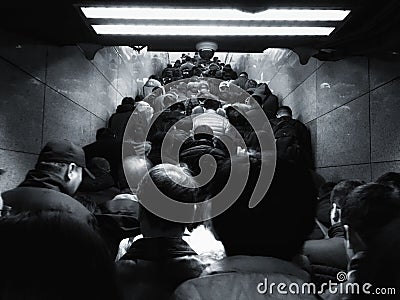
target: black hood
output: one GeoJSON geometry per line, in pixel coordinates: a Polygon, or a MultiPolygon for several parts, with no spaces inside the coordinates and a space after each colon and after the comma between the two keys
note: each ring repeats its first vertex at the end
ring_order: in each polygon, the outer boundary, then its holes
{"type": "Polygon", "coordinates": [[[134,111],[135,107],[133,104],[121,104],[120,106],[119,104],[116,110],[117,113],[121,113],[130,111],[134,111]]]}

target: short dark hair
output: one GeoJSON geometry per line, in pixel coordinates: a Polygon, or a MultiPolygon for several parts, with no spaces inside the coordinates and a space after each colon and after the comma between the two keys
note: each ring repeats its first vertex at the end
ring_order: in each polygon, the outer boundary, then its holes
{"type": "Polygon", "coordinates": [[[395,187],[400,190],[400,173],[394,172],[387,172],[380,176],[376,181],[376,183],[382,184],[385,185],[390,185],[395,187]]]}
{"type": "Polygon", "coordinates": [[[368,241],[368,239],[375,232],[393,220],[400,217],[400,206],[399,191],[394,188],[393,187],[375,183],[370,183],[356,187],[348,196],[346,202],[342,209],[342,223],[347,224],[357,232],[364,241],[368,241]]]}
{"type": "Polygon", "coordinates": [[[335,203],[339,208],[341,208],[345,205],[347,196],[358,186],[365,184],[365,182],[364,181],[356,180],[344,180],[339,182],[339,183],[335,185],[331,192],[330,199],[331,204],[335,203]]]}
{"type": "Polygon", "coordinates": [[[204,101],[203,107],[206,109],[210,109],[217,110],[219,107],[220,109],[220,103],[219,101],[214,99],[210,99],[206,98],[204,101]]]}
{"type": "Polygon", "coordinates": [[[128,104],[135,105],[135,99],[134,99],[131,97],[124,97],[121,102],[122,105],[128,104]]]}
{"type": "Polygon", "coordinates": [[[184,103],[180,102],[177,102],[173,104],[168,108],[172,111],[176,110],[185,111],[185,107],[184,103]]]}
{"type": "Polygon", "coordinates": [[[35,169],[48,172],[55,174],[58,174],[64,176],[65,172],[67,171],[68,163],[54,162],[38,162],[35,167],[35,169]]]}
{"type": "Polygon", "coordinates": [[[292,111],[290,107],[288,106],[282,106],[278,108],[277,113],[281,112],[282,111],[286,112],[292,116],[292,111]]]}
{"type": "Polygon", "coordinates": [[[97,141],[102,140],[112,140],[116,138],[116,135],[114,131],[110,128],[99,128],[96,132],[96,139],[97,141]]]}
{"type": "MultiPolygon", "coordinates": [[[[249,201],[259,178],[262,162],[260,158],[250,158],[250,170],[248,179],[244,190],[234,204],[221,214],[213,219],[213,223],[216,234],[223,244],[228,255],[245,255],[268,256],[289,260],[301,252],[304,243],[313,228],[316,208],[316,192],[309,172],[301,166],[278,160],[274,176],[270,188],[260,203],[255,208],[249,208],[249,201]]],[[[211,188],[211,196],[218,194],[225,185],[231,173],[231,164],[233,174],[243,174],[243,166],[242,158],[237,157],[230,160],[224,161],[218,170],[218,175],[213,182],[211,188]]]]}

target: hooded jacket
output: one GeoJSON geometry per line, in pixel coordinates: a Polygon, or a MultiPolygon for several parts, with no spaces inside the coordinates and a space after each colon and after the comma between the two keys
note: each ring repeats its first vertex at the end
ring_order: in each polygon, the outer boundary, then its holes
{"type": "Polygon", "coordinates": [[[122,104],[117,107],[116,112],[110,118],[108,123],[110,128],[115,132],[117,141],[122,142],[125,129],[130,117],[136,107],[132,104],[122,104]]]}

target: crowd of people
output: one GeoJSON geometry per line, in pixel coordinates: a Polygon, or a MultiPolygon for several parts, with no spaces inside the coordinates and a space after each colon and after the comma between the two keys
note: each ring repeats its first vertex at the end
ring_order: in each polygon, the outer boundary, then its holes
{"type": "Polygon", "coordinates": [[[400,173],[386,172],[374,182],[364,182],[356,179],[327,182],[314,171],[310,134],[306,126],[294,118],[290,107],[282,106],[267,84],[251,79],[246,72],[237,73],[229,66],[215,60],[205,63],[197,57],[186,57],[163,70],[161,76],[152,76],[149,80],[150,93],[124,98],[104,128],[98,129],[95,142],[81,148],[68,140],[50,141],[42,149],[35,166],[17,187],[1,194],[0,234],[1,238],[0,299],[242,299],[338,299],[395,298],[400,286],[399,233],[400,227],[400,173]],[[231,176],[243,176],[247,165],[249,170],[245,186],[232,204],[220,214],[213,214],[220,206],[215,202],[201,214],[217,215],[210,220],[199,222],[182,222],[165,218],[151,210],[149,203],[164,206],[156,191],[175,201],[191,205],[190,213],[196,216],[198,204],[219,194],[231,176]],[[272,156],[276,163],[275,171],[269,188],[259,204],[250,209],[249,201],[259,182],[263,161],[272,156]],[[210,246],[204,251],[197,251],[195,239],[203,237],[210,246]],[[210,180],[204,182],[202,175],[213,166],[215,173],[210,180]]]}

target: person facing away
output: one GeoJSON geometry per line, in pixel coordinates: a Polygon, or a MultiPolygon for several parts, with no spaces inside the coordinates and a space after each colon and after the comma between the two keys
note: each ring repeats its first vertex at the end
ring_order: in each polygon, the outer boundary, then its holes
{"type": "Polygon", "coordinates": [[[65,211],[42,211],[38,212],[22,212],[18,214],[5,216],[0,219],[0,234],[2,242],[0,249],[0,256],[2,260],[0,271],[0,300],[42,300],[46,299],[59,300],[68,300],[73,299],[82,300],[93,299],[102,300],[119,299],[115,278],[115,267],[102,240],[92,227],[81,221],[65,211]]]}
{"type": "Polygon", "coordinates": [[[135,101],[136,100],[131,97],[124,97],[121,102],[121,103],[117,108],[115,113],[110,116],[108,123],[108,127],[115,132],[117,142],[120,143],[122,142],[125,130],[126,127],[130,117],[133,112],[135,108],[135,101]]]}
{"type": "Polygon", "coordinates": [[[87,207],[92,207],[92,212],[96,211],[96,208],[101,204],[115,197],[120,191],[115,185],[114,179],[111,175],[110,165],[108,161],[101,157],[95,157],[90,160],[88,167],[89,169],[95,177],[95,179],[93,179],[88,176],[84,177],[74,197],[76,199],[80,202],[87,207]]]}
{"type": "Polygon", "coordinates": [[[80,147],[68,140],[62,140],[60,141],[51,141],[46,144],[41,151],[37,162],[34,169],[29,171],[26,176],[24,181],[16,188],[3,193],[2,196],[5,205],[12,207],[11,212],[16,213],[26,211],[57,210],[65,211],[84,221],[93,222],[93,216],[85,207],[71,196],[74,195],[82,181],[82,173],[84,169],[89,176],[94,177],[86,167],[84,150],[80,147]]]}
{"type": "Polygon", "coordinates": [[[213,131],[214,135],[219,138],[227,136],[233,139],[231,140],[236,140],[237,137],[233,127],[229,122],[227,118],[224,117],[217,113],[218,108],[220,108],[220,101],[216,99],[210,97],[205,99],[203,105],[205,112],[201,114],[196,115],[192,115],[193,125],[193,130],[202,125],[206,125],[210,127],[213,131]]]}
{"type": "MultiPolygon", "coordinates": [[[[310,280],[310,275],[297,264],[304,242],[312,229],[315,212],[316,195],[308,172],[301,167],[278,159],[276,170],[269,190],[259,203],[254,208],[249,208],[249,201],[257,183],[261,167],[261,159],[250,158],[250,167],[248,179],[243,191],[238,193],[238,199],[226,210],[212,219],[213,225],[216,235],[225,248],[227,257],[207,267],[199,278],[186,281],[175,290],[173,300],[188,299],[194,300],[201,299],[236,299],[240,300],[275,299],[283,299],[285,295],[280,294],[274,287],[271,291],[268,285],[272,283],[295,284],[300,285],[310,280]]],[[[225,185],[229,177],[244,176],[247,158],[237,157],[232,160],[232,166],[228,160],[223,163],[211,189],[211,196],[218,193],[225,185]]],[[[304,294],[295,295],[290,293],[290,299],[315,299],[314,295],[304,294]]],[[[212,206],[219,205],[213,201],[212,206]]]]}
{"type": "Polygon", "coordinates": [[[104,128],[99,128],[96,132],[96,141],[82,147],[85,153],[86,162],[90,163],[91,160],[96,157],[100,157],[105,159],[109,162],[111,174],[115,182],[117,182],[117,173],[118,167],[121,162],[121,146],[116,141],[116,136],[114,132],[109,128],[102,127],[104,128]]]}
{"type": "Polygon", "coordinates": [[[168,299],[178,285],[186,280],[199,276],[204,267],[196,256],[196,252],[182,239],[185,229],[185,224],[175,222],[164,219],[152,213],[144,207],[143,201],[157,201],[157,194],[158,190],[167,196],[177,201],[194,202],[197,185],[187,169],[170,164],[161,164],[152,168],[145,176],[141,182],[138,189],[139,207],[139,217],[140,227],[143,238],[136,240],[130,247],[127,253],[117,263],[117,278],[123,299],[144,299],[148,300],[155,299],[159,300],[168,299]]]}
{"type": "Polygon", "coordinates": [[[314,169],[312,156],[311,137],[310,133],[306,126],[301,122],[299,120],[293,119],[291,107],[285,106],[281,106],[278,110],[275,119],[270,120],[271,126],[273,130],[276,141],[277,154],[281,159],[290,160],[302,163],[310,169],[314,169]]]}

